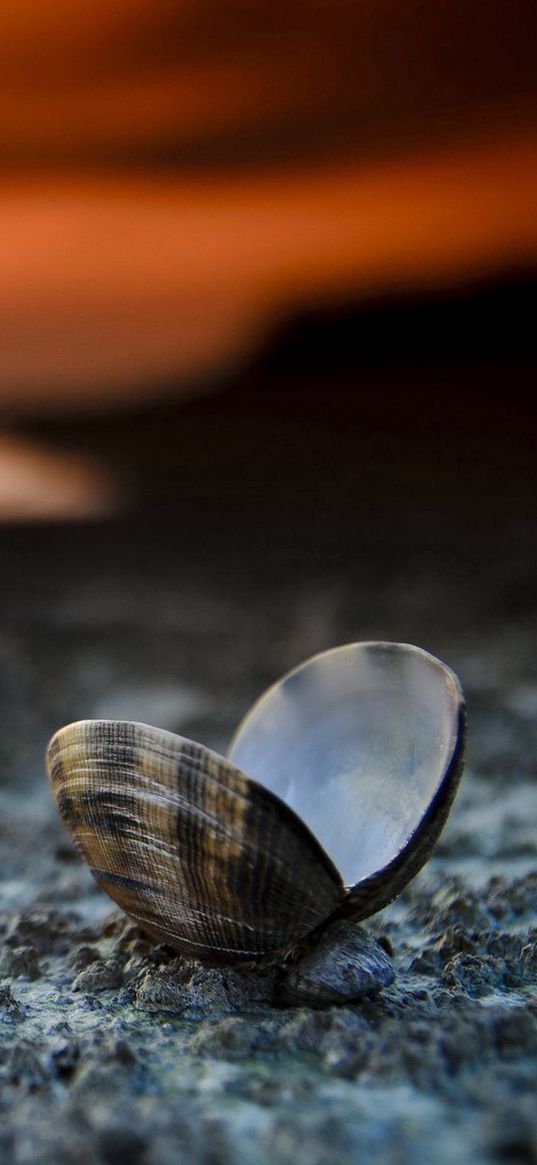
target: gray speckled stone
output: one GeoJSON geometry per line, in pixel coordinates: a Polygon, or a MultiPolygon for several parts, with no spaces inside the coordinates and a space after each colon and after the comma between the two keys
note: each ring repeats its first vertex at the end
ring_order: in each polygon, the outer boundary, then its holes
{"type": "MultiPolygon", "coordinates": [[[[165,556],[141,575],[121,559],[125,544],[96,534],[88,550],[75,552],[66,531],[55,574],[28,534],[22,579],[0,590],[6,632],[3,657],[12,674],[0,697],[0,713],[13,729],[2,741],[0,793],[0,1160],[11,1165],[106,1165],[124,1159],[135,1165],[350,1165],[431,1165],[482,1165],[535,1160],[537,1049],[537,886],[536,785],[530,761],[535,735],[531,682],[537,650],[537,622],[532,603],[506,610],[506,578],[513,584],[514,560],[496,552],[487,560],[486,601],[477,570],[425,567],[421,557],[363,563],[361,556],[317,569],[311,561],[252,564],[241,574],[232,556],[219,571],[165,556]],[[41,761],[47,737],[60,723],[103,710],[115,691],[126,715],[130,692],[152,692],[152,711],[162,696],[163,728],[203,731],[208,745],[223,749],[241,714],[268,682],[313,650],[358,637],[414,640],[446,659],[460,675],[469,697],[468,764],[460,794],[433,860],[393,904],[364,926],[392,955],[396,978],[377,995],[340,1008],[281,1007],[274,996],[274,974],[188,964],[144,938],[111,908],[80,863],[55,816],[41,761]],[[170,718],[170,692],[177,682],[177,714],[170,718]],[[25,713],[12,711],[22,691],[25,713]],[[191,682],[197,706],[184,698],[191,682]]],[[[517,555],[518,594],[530,594],[527,569],[517,555]]]]}

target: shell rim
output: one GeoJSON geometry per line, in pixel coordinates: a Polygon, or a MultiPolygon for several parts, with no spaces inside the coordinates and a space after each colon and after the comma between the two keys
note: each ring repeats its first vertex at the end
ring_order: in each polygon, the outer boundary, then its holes
{"type": "MultiPolygon", "coordinates": [[[[383,651],[395,649],[421,657],[434,665],[435,669],[444,673],[454,701],[458,707],[465,704],[463,691],[459,679],[452,669],[432,653],[416,645],[404,642],[378,640],[365,640],[342,644],[335,647],[319,651],[291,668],[267,687],[248,708],[241,718],[224,755],[225,759],[229,759],[247,719],[258,709],[259,705],[278,688],[290,679],[321,659],[359,649],[371,649],[383,651]]],[[[459,735],[457,731],[451,737],[454,749],[459,735]]]]}

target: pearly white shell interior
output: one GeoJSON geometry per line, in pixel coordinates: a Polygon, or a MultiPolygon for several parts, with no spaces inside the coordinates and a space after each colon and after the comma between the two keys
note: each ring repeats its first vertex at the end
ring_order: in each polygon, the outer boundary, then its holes
{"type": "Polygon", "coordinates": [[[408,644],[360,643],[337,648],[312,658],[271,687],[256,703],[240,725],[229,751],[229,760],[282,798],[307,824],[341,872],[345,885],[353,885],[386,866],[401,850],[418,827],[447,770],[457,741],[461,691],[455,675],[431,654],[408,644]]]}

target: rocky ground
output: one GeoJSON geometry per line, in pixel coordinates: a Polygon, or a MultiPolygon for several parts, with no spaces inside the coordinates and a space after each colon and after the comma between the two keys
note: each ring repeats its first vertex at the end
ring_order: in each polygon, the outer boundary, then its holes
{"type": "Polygon", "coordinates": [[[533,596],[532,545],[527,526],[505,522],[485,548],[466,533],[467,553],[445,527],[440,551],[434,539],[366,542],[317,554],[293,543],[250,548],[189,546],[167,532],[128,528],[12,530],[2,533],[0,665],[2,736],[0,742],[0,1161],[17,1165],[235,1163],[242,1165],[339,1165],[347,1162],[452,1165],[537,1161],[537,783],[535,778],[537,613],[533,596]],[[79,716],[145,719],[223,749],[240,715],[266,684],[314,650],[361,637],[414,641],[443,657],[460,674],[469,702],[468,766],[450,819],[432,861],[396,902],[370,921],[370,929],[393,949],[397,979],[375,999],[322,1010],[277,1007],[270,973],[191,966],[147,941],[96,888],[57,819],[42,764],[46,739],[57,726],[79,716]]]}
{"type": "Polygon", "coordinates": [[[131,509],[112,525],[0,530],[0,1156],[1,1165],[317,1165],[534,1165],[537,1161],[537,680],[535,453],[524,385],[533,389],[535,364],[506,349],[509,290],[496,312],[468,303],[463,321],[444,304],[436,333],[433,314],[380,314],[368,349],[371,320],[329,330],[319,347],[319,324],[307,329],[301,345],[246,373],[242,384],[175,410],[56,427],[49,438],[99,455],[131,485],[131,509]],[[466,770],[451,815],[431,861],[397,901],[366,924],[393,954],[397,978],[376,997],[343,1007],[284,1008],[275,1004],[272,973],[191,966],[144,938],[94,885],[57,818],[44,769],[44,747],[55,728],[81,716],[135,719],[166,727],[223,751],[241,715],[270,682],[315,651],[361,638],[415,642],[444,659],[459,675],[467,696],[469,729],[466,770]],[[456,336],[466,338],[465,358],[452,356],[456,336]],[[482,326],[482,357],[476,358],[477,325],[482,326]]]}

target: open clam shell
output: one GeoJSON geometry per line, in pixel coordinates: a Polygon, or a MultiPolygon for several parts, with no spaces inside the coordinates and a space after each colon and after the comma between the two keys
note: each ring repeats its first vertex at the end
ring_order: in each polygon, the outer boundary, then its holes
{"type": "Polygon", "coordinates": [[[393,898],[426,860],[445,820],[461,773],[464,720],[462,691],[454,674],[430,654],[409,645],[366,643],[337,648],[309,660],[269,689],[241,722],[227,760],[199,744],[160,729],[132,722],[89,720],[68,725],[53,736],[47,754],[48,769],[60,814],[99,884],[148,932],[189,956],[221,963],[280,956],[342,915],[363,919],[393,898]]]}

